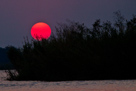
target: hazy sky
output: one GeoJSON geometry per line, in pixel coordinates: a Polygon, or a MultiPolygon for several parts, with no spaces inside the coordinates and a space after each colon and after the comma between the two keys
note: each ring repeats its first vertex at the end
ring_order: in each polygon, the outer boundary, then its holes
{"type": "Polygon", "coordinates": [[[32,39],[30,32],[32,25],[38,22],[45,22],[50,26],[53,31],[55,31],[54,28],[57,24],[57,22],[61,23],[65,23],[67,19],[74,21],[77,21],[91,27],[92,23],[97,19],[101,19],[102,21],[109,20],[113,21],[113,12],[120,10],[123,15],[128,19],[132,18],[132,14],[136,15],[136,0],[0,0],[0,47],[4,47],[10,45],[12,45],[17,47],[21,47],[24,40],[23,37],[29,36],[27,37],[30,39],[32,39]]]}

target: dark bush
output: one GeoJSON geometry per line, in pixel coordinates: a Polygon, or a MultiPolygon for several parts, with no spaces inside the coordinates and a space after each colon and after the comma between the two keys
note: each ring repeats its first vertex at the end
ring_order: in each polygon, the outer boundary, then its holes
{"type": "Polygon", "coordinates": [[[41,41],[32,40],[31,43],[27,41],[25,41],[25,43],[22,48],[18,49],[19,48],[10,47],[8,54],[9,59],[10,59],[14,66],[18,74],[12,79],[10,80],[42,80],[47,81],[82,80],[87,80],[110,79],[135,79],[136,77],[135,67],[136,63],[136,19],[135,15],[131,20],[124,21],[126,20],[121,16],[120,12],[116,12],[116,16],[117,16],[115,23],[113,24],[109,21],[103,23],[102,24],[100,20],[96,20],[96,21],[91,29],[86,27],[84,24],[81,24],[77,22],[73,22],[66,24],[60,24],[59,27],[56,27],[56,34],[50,37],[50,39],[46,40],[44,39],[41,41]]]}

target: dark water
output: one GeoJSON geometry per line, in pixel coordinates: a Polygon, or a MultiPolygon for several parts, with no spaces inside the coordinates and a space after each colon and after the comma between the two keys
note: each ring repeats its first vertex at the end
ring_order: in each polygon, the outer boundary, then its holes
{"type": "Polygon", "coordinates": [[[72,81],[56,82],[48,82],[32,81],[8,81],[4,80],[6,75],[4,72],[0,71],[0,91],[136,91],[136,80],[124,80],[120,81],[116,80],[97,81],[72,81]]]}

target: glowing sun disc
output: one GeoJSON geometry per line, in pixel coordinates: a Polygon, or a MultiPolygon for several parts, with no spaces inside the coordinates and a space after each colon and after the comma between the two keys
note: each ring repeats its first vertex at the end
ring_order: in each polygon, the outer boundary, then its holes
{"type": "Polygon", "coordinates": [[[34,24],[31,29],[31,34],[33,38],[37,40],[48,39],[50,37],[51,33],[51,29],[48,24],[47,24],[43,22],[39,22],[35,24],[34,24]]]}

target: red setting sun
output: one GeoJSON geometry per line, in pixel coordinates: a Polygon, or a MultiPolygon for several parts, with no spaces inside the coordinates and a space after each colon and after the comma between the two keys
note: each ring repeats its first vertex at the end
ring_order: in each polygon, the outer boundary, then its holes
{"type": "Polygon", "coordinates": [[[51,33],[51,28],[49,27],[50,26],[43,22],[39,22],[35,24],[34,24],[31,29],[31,34],[33,38],[40,41],[40,40],[44,39],[48,39],[50,37],[51,33]]]}

